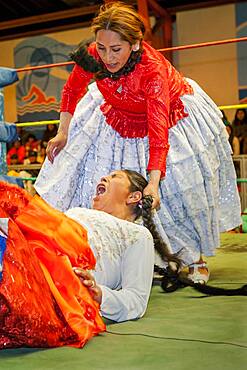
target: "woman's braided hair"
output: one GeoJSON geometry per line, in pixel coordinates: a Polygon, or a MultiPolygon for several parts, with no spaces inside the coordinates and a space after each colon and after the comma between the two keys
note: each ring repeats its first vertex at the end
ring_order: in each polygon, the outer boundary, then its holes
{"type": "MultiPolygon", "coordinates": [[[[177,265],[177,267],[180,267],[181,263],[177,256],[176,256],[170,252],[165,242],[161,238],[154,223],[152,216],[152,201],[153,201],[152,197],[148,195],[143,197],[140,203],[136,205],[133,211],[137,219],[142,216],[143,221],[143,225],[150,231],[153,237],[155,249],[163,261],[168,262],[175,262],[177,265]]],[[[148,183],[146,179],[142,175],[135,171],[129,170],[123,170],[127,176],[130,182],[130,192],[139,191],[142,193],[148,183]]]]}
{"type": "MultiPolygon", "coordinates": [[[[136,206],[133,211],[136,217],[136,219],[142,216],[144,226],[148,228],[152,235],[154,240],[154,246],[156,251],[163,260],[167,262],[175,262],[177,266],[177,271],[168,267],[167,269],[159,269],[163,270],[161,284],[162,289],[167,292],[172,292],[179,288],[190,286],[198,291],[207,295],[222,296],[247,296],[247,284],[246,284],[239,288],[235,289],[228,289],[195,283],[182,276],[178,272],[178,270],[181,265],[180,259],[175,255],[171,254],[163,240],[160,237],[153,222],[151,209],[152,205],[152,196],[142,196],[141,205],[136,206]]],[[[127,170],[123,170],[126,174],[130,182],[130,191],[139,191],[142,193],[148,183],[142,175],[135,171],[127,170]]]]}

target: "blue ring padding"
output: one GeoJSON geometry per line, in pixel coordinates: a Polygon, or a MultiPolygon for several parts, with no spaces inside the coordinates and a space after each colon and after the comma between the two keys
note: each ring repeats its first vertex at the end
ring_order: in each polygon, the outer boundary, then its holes
{"type": "Polygon", "coordinates": [[[7,238],[4,237],[0,235],[0,282],[2,279],[2,275],[3,263],[3,259],[6,248],[6,246],[7,238]]]}
{"type": "Polygon", "coordinates": [[[16,70],[14,69],[2,67],[0,67],[0,88],[2,88],[6,86],[10,85],[19,80],[16,70]]]}

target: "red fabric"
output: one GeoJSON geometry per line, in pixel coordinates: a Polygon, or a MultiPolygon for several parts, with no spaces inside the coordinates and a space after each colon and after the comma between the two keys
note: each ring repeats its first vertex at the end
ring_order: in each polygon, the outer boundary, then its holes
{"type": "Polygon", "coordinates": [[[14,153],[15,154],[18,156],[18,161],[21,165],[23,163],[25,156],[26,153],[25,148],[22,144],[17,150],[15,147],[10,148],[7,154],[7,164],[10,165],[11,163],[11,157],[14,153]]]}
{"type": "Polygon", "coordinates": [[[38,197],[31,198],[25,191],[15,186],[0,182],[0,217],[10,217],[7,247],[4,255],[3,272],[3,278],[0,284],[0,348],[11,348],[23,346],[34,347],[53,347],[65,345],[72,345],[76,347],[81,347],[94,335],[105,330],[105,326],[99,313],[99,305],[92,299],[88,290],[80,281],[73,271],[71,266],[93,269],[95,265],[95,259],[87,240],[87,233],[81,226],[58,211],[54,210],[38,197]]]}
{"type": "MultiPolygon", "coordinates": [[[[140,62],[135,66],[135,70],[127,75],[122,77],[116,81],[109,78],[97,81],[97,85],[105,100],[101,107],[101,109],[106,118],[106,122],[114,128],[122,137],[133,138],[144,137],[148,135],[150,147],[150,156],[147,170],[160,169],[163,177],[165,173],[166,157],[168,150],[168,129],[173,126],[181,119],[187,116],[184,110],[184,107],[180,97],[185,94],[193,94],[193,89],[175,68],[161,54],[143,41],[144,51],[140,62]]],[[[75,66],[64,88],[62,100],[61,110],[73,113],[77,102],[81,96],[85,93],[86,87],[93,75],[86,72],[79,66],[75,66]]],[[[97,59],[99,58],[96,49],[95,44],[91,44],[89,52],[97,59]]]]}

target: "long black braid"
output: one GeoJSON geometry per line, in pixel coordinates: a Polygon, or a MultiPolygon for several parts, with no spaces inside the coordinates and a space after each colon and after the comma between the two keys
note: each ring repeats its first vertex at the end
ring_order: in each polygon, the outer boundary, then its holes
{"type": "Polygon", "coordinates": [[[178,264],[179,267],[181,263],[180,261],[176,255],[171,253],[168,248],[166,244],[161,238],[158,232],[154,222],[153,219],[152,210],[152,206],[153,200],[151,196],[144,196],[142,200],[142,217],[144,226],[148,228],[148,229],[151,233],[153,237],[155,248],[155,249],[163,261],[170,262],[174,262],[178,264]]]}
{"type": "MultiPolygon", "coordinates": [[[[157,230],[152,217],[152,202],[153,200],[151,196],[143,196],[141,203],[137,204],[134,209],[135,219],[137,219],[142,216],[144,226],[150,231],[153,237],[155,249],[163,261],[168,262],[168,268],[161,268],[157,266],[157,270],[163,277],[161,281],[161,286],[164,291],[168,292],[172,292],[181,287],[190,286],[203,294],[217,296],[221,295],[226,296],[247,295],[247,285],[243,285],[242,287],[235,289],[227,289],[194,283],[190,280],[180,274],[178,270],[181,265],[181,262],[177,255],[171,254],[165,242],[161,238],[157,230]],[[176,268],[171,268],[171,262],[175,262],[176,268]]],[[[122,170],[126,173],[131,184],[130,191],[139,191],[142,193],[148,183],[146,179],[136,171],[126,170],[122,170]]]]}
{"type": "MultiPolygon", "coordinates": [[[[177,272],[181,264],[181,262],[176,255],[171,253],[166,243],[162,239],[159,234],[153,220],[152,211],[152,204],[153,200],[151,196],[143,196],[143,197],[140,203],[136,205],[133,211],[137,220],[141,215],[143,220],[143,225],[149,230],[153,237],[154,243],[154,247],[158,254],[164,262],[174,262],[176,266],[175,271],[177,272]]],[[[135,171],[129,170],[124,170],[125,174],[126,173],[131,184],[130,191],[138,191],[143,192],[148,183],[146,179],[141,175],[135,171]]]]}

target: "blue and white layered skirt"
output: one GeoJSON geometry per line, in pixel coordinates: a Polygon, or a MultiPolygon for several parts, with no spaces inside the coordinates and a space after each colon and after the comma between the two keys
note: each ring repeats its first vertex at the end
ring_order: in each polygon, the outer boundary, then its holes
{"type": "MultiPolygon", "coordinates": [[[[241,223],[240,212],[240,202],[236,184],[236,177],[226,130],[221,118],[221,114],[216,105],[194,81],[188,80],[194,90],[194,95],[185,95],[181,99],[189,116],[181,120],[169,130],[169,141],[170,147],[167,158],[167,166],[166,177],[160,183],[161,207],[156,216],[156,221],[167,236],[171,247],[174,252],[181,251],[180,255],[186,264],[193,263],[199,259],[200,254],[211,256],[220,244],[219,237],[220,232],[232,229],[241,223]]],[[[108,174],[113,170],[128,169],[134,170],[147,177],[146,169],[149,157],[149,151],[148,138],[122,138],[106,121],[99,107],[104,100],[95,83],[89,85],[89,91],[78,104],[70,125],[69,136],[66,147],[61,151],[52,164],[46,159],[35,185],[37,192],[50,204],[56,208],[63,211],[76,206],[90,207],[96,185],[101,177],[108,174]]]]}

